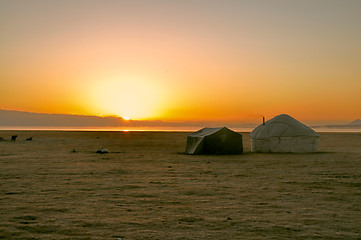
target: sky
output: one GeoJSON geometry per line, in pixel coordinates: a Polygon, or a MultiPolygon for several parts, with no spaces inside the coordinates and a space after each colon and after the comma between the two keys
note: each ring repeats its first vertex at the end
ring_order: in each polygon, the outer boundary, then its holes
{"type": "Polygon", "coordinates": [[[138,120],[193,121],[197,120],[218,121],[252,121],[264,115],[267,119],[284,112],[300,120],[311,122],[349,122],[361,116],[361,1],[357,0],[184,0],[75,0],[0,0],[0,109],[47,113],[73,114],[103,116],[111,115],[138,120]]]}

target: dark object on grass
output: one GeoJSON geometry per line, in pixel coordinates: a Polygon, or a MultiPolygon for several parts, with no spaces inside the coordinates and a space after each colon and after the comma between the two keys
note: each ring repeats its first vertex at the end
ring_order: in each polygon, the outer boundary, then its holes
{"type": "Polygon", "coordinates": [[[2,137],[0,137],[0,141],[4,141],[4,138],[2,137]]]}
{"type": "Polygon", "coordinates": [[[95,152],[101,154],[109,153],[109,151],[105,148],[101,147],[100,149],[95,152]]]}
{"type": "Polygon", "coordinates": [[[16,141],[17,135],[12,135],[11,140],[12,141],[16,141]]]}
{"type": "Polygon", "coordinates": [[[26,141],[32,141],[32,137],[28,138],[27,137],[26,141]]]}

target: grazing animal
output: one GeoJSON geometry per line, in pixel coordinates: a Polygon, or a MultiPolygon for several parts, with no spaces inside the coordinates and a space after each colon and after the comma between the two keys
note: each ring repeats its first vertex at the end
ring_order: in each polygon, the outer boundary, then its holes
{"type": "Polygon", "coordinates": [[[27,137],[26,141],[31,141],[32,139],[32,137],[28,138],[27,137]]]}
{"type": "Polygon", "coordinates": [[[12,135],[11,140],[12,141],[14,141],[15,143],[17,136],[18,135],[12,135]]]}

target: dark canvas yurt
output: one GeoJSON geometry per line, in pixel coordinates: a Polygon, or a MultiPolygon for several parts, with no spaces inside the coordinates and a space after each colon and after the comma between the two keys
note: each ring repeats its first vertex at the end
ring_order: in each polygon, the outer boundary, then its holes
{"type": "Polygon", "coordinates": [[[190,154],[239,154],[243,152],[242,135],[231,130],[225,127],[219,128],[204,128],[196,132],[192,133],[188,135],[186,148],[185,153],[190,154]]]}

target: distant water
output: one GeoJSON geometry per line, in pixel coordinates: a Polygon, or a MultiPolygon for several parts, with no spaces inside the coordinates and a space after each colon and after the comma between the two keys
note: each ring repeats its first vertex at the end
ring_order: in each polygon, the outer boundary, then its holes
{"type": "Polygon", "coordinates": [[[352,133],[354,132],[356,133],[361,132],[361,128],[334,128],[322,127],[318,127],[316,128],[312,128],[317,132],[348,132],[352,133]]]}
{"type": "MultiPolygon", "coordinates": [[[[10,127],[8,126],[4,127],[0,126],[0,130],[11,131],[19,130],[24,131],[28,130],[31,131],[157,131],[180,132],[193,132],[208,126],[192,127],[134,127],[130,128],[114,127],[105,127],[101,128],[97,127],[83,127],[85,128],[77,127],[10,127]]],[[[357,132],[355,133],[361,132],[361,128],[348,128],[326,127],[311,127],[317,132],[357,132]]],[[[255,127],[234,127],[236,128],[228,127],[232,130],[238,132],[251,132],[255,127]]]]}
{"type": "MultiPolygon", "coordinates": [[[[97,127],[91,128],[93,127],[83,127],[85,128],[77,127],[10,127],[8,126],[4,127],[0,126],[0,130],[10,131],[12,130],[27,131],[25,130],[32,131],[165,131],[174,132],[172,131],[179,132],[191,132],[196,131],[202,128],[208,126],[194,127],[133,127],[129,128],[117,127],[106,127],[101,128],[97,127]]],[[[241,132],[250,132],[255,128],[248,127],[240,128],[236,128],[228,127],[234,131],[241,132]]]]}

